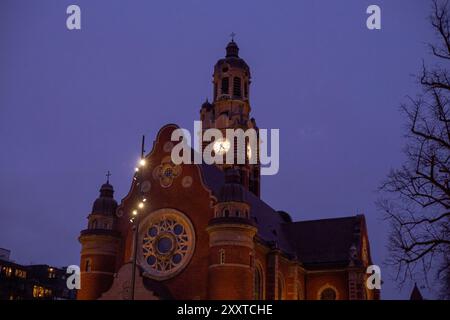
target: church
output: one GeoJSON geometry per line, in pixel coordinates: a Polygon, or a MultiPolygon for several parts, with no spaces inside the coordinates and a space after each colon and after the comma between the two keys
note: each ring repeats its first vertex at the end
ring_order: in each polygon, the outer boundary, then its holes
{"type": "MultiPolygon", "coordinates": [[[[240,164],[174,164],[171,159],[171,152],[174,146],[171,136],[177,125],[169,124],[161,127],[154,140],[152,149],[147,155],[143,152],[140,164],[132,178],[129,192],[118,204],[114,198],[114,190],[108,179],[101,187],[99,197],[94,201],[87,223],[87,228],[80,233],[81,253],[80,261],[81,285],[77,298],[84,300],[102,299],[107,300],[211,299],[278,300],[348,300],[379,299],[380,291],[366,288],[366,268],[372,264],[367,228],[364,215],[307,221],[294,221],[288,213],[274,209],[261,198],[261,164],[257,161],[250,162],[251,153],[247,152],[247,161],[240,164]]],[[[251,118],[250,93],[251,75],[249,66],[239,55],[239,49],[235,41],[231,39],[226,48],[226,56],[215,63],[213,77],[213,99],[203,103],[200,109],[200,118],[203,130],[214,128],[224,132],[228,129],[258,130],[255,119],[251,118]]],[[[239,152],[234,148],[228,148],[226,141],[219,142],[216,152],[239,152]]]]}

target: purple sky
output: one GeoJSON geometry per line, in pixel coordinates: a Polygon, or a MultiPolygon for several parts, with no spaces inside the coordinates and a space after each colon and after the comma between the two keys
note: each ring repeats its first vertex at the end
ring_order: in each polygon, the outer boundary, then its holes
{"type": "MultiPolygon", "coordinates": [[[[275,208],[287,211],[296,219],[314,219],[366,213],[373,258],[380,265],[386,255],[387,226],[375,208],[376,190],[390,168],[399,166],[402,161],[404,119],[398,111],[407,94],[414,95],[418,92],[414,76],[428,52],[425,43],[434,37],[427,20],[431,3],[417,0],[375,1],[356,0],[236,1],[176,1],[0,0],[0,247],[12,249],[12,258],[22,263],[78,264],[80,247],[77,238],[109,169],[118,202],[128,191],[139,151],[141,134],[146,134],[149,148],[160,127],[167,123],[176,123],[191,130],[202,102],[212,95],[211,78],[215,62],[222,57],[231,32],[235,32],[241,55],[251,67],[253,81],[251,91],[252,114],[261,128],[280,128],[280,174],[262,179],[262,198],[275,208]],[[382,8],[382,31],[370,31],[365,27],[366,7],[376,3],[382,8]],[[68,4],[78,4],[82,11],[82,31],[67,31],[65,23],[68,4]]],[[[411,286],[398,293],[386,270],[382,268],[383,298],[405,298],[409,296],[411,286]]]]}

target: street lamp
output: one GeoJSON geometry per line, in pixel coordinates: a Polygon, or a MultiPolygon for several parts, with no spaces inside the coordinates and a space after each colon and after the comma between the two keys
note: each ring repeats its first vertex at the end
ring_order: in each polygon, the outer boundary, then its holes
{"type": "MultiPolygon", "coordinates": [[[[134,300],[135,292],[136,265],[137,263],[138,240],[139,236],[139,220],[140,215],[138,210],[134,209],[132,212],[133,217],[131,218],[130,222],[133,223],[134,239],[134,246],[132,264],[132,270],[131,291],[131,300],[134,300]]],[[[144,169],[146,162],[144,157],[145,149],[144,151],[145,136],[142,137],[141,153],[141,157],[139,163],[140,167],[135,169],[137,177],[137,184],[139,188],[144,178],[144,169]]],[[[146,198],[144,197],[142,189],[140,189],[142,201],[138,205],[139,210],[144,208],[144,202],[146,202],[146,198]]]]}

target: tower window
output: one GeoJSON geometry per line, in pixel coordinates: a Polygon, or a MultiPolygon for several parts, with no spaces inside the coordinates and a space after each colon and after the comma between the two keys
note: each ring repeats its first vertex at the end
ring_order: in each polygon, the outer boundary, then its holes
{"type": "Polygon", "coordinates": [[[88,258],[85,262],[85,270],[86,272],[90,272],[91,270],[91,260],[89,259],[88,258]]]}
{"type": "Polygon", "coordinates": [[[226,209],[224,211],[224,217],[229,217],[229,211],[230,210],[226,209]]]}
{"type": "Polygon", "coordinates": [[[219,263],[221,264],[225,264],[225,250],[223,249],[222,248],[219,252],[219,263]]]}
{"type": "Polygon", "coordinates": [[[241,97],[242,96],[241,91],[241,78],[239,77],[234,77],[233,82],[233,95],[237,97],[241,97]]]}
{"type": "Polygon", "coordinates": [[[217,82],[214,82],[214,100],[218,99],[217,98],[217,88],[218,90],[217,82]]]}
{"type": "Polygon", "coordinates": [[[228,77],[224,77],[222,80],[221,93],[224,94],[229,94],[229,79],[228,77]]]}
{"type": "Polygon", "coordinates": [[[247,98],[248,96],[248,83],[246,80],[244,83],[244,97],[247,98]]]}
{"type": "Polygon", "coordinates": [[[96,229],[97,227],[97,221],[95,218],[92,222],[92,226],[91,224],[92,229],[96,229]]]}

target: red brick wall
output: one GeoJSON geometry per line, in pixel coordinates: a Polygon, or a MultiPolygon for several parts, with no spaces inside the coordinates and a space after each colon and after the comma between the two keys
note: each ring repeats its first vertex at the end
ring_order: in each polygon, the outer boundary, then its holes
{"type": "MultiPolygon", "coordinates": [[[[209,221],[213,216],[210,193],[202,184],[202,178],[197,165],[182,165],[182,173],[174,179],[172,184],[169,188],[165,188],[160,185],[159,179],[155,179],[152,173],[154,168],[159,165],[164,157],[170,156],[170,152],[163,151],[164,142],[170,141],[171,132],[175,127],[165,127],[160,131],[152,153],[147,159],[147,165],[145,173],[145,179],[151,181],[151,190],[147,196],[148,202],[146,209],[146,214],[162,208],[171,208],[181,211],[191,220],[196,235],[195,250],[191,260],[184,270],[173,278],[163,281],[175,299],[207,299],[207,282],[209,251],[209,237],[206,230],[209,221]],[[182,187],[182,179],[186,176],[191,176],[194,181],[189,188],[182,187]]],[[[124,198],[124,216],[120,219],[119,228],[126,240],[122,254],[122,263],[129,261],[132,253],[132,242],[133,234],[128,214],[135,208],[138,201],[136,193],[133,189],[130,196],[124,198]]],[[[140,218],[145,219],[145,214],[140,218]]]]}

